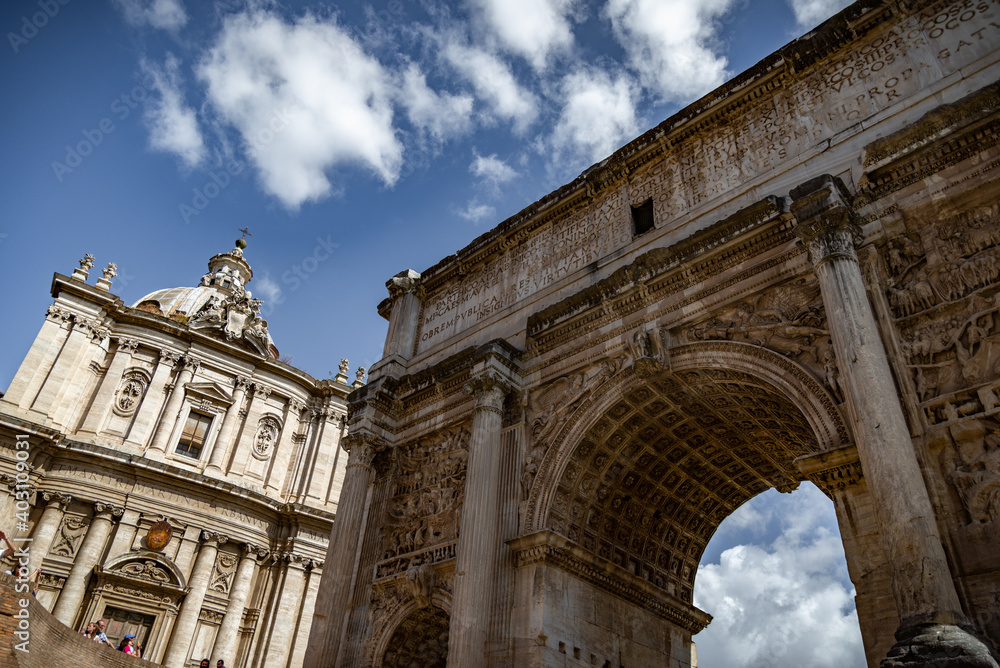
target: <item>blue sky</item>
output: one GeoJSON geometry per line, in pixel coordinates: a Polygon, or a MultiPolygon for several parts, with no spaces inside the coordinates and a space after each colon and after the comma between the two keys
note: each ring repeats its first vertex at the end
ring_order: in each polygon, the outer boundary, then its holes
{"type": "MultiPolygon", "coordinates": [[[[345,357],[366,368],[379,359],[387,324],[375,312],[387,278],[408,267],[420,272],[576,175],[620,146],[809,29],[846,4],[843,0],[471,0],[453,3],[401,0],[361,3],[158,0],[37,0],[3,2],[0,68],[5,96],[0,129],[7,158],[0,165],[0,276],[4,289],[6,353],[0,361],[0,389],[8,384],[43,321],[52,271],[69,274],[86,252],[97,256],[92,279],[109,260],[119,265],[112,291],[130,304],[155,289],[196,284],[210,256],[230,249],[240,226],[252,231],[246,256],[256,272],[248,288],[261,299],[275,344],[295,365],[322,379],[345,357]]],[[[740,532],[713,542],[705,559],[720,567],[712,576],[736,578],[758,552],[727,563],[725,550],[751,546],[770,554],[827,540],[815,531],[790,534],[780,503],[757,499],[742,512],[769,518],[765,533],[740,532]]],[[[820,508],[825,499],[801,493],[801,503],[820,508]]],[[[831,525],[832,505],[826,511],[815,527],[831,525]]],[[[714,657],[699,639],[703,666],[714,657]]]]}

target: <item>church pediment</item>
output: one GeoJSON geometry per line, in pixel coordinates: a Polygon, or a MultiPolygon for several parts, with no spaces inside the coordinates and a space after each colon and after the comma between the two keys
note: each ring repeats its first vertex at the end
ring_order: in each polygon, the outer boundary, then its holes
{"type": "Polygon", "coordinates": [[[190,396],[208,400],[214,404],[227,406],[231,404],[233,400],[231,392],[221,384],[209,381],[210,382],[190,383],[185,386],[186,393],[190,396]]]}

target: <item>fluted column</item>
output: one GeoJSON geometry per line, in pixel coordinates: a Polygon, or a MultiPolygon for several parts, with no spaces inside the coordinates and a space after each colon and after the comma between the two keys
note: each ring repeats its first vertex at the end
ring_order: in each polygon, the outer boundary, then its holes
{"type": "Polygon", "coordinates": [[[164,391],[167,384],[172,370],[181,357],[178,353],[161,349],[158,362],[153,374],[151,382],[145,393],[126,440],[126,444],[138,448],[145,446],[151,432],[156,426],[156,419],[160,412],[164,391]]]}
{"type": "Polygon", "coordinates": [[[251,385],[250,379],[238,375],[235,380],[235,387],[232,404],[228,408],[223,419],[219,434],[216,439],[206,471],[218,473],[224,473],[224,468],[232,437],[247,390],[251,385]]]}
{"type": "Polygon", "coordinates": [[[475,398],[459,537],[457,547],[455,581],[449,632],[448,665],[458,667],[484,665],[486,660],[486,643],[495,594],[493,587],[498,553],[495,548],[497,540],[501,442],[502,410],[504,399],[511,385],[494,372],[487,372],[471,380],[464,389],[475,398]]]}
{"type": "Polygon", "coordinates": [[[346,473],[329,544],[309,638],[304,666],[334,666],[339,651],[343,625],[347,615],[351,591],[351,583],[359,547],[361,529],[364,519],[368,491],[373,475],[373,461],[376,454],[386,446],[383,440],[369,434],[347,436],[341,444],[349,454],[346,473]]]}
{"type": "Polygon", "coordinates": [[[113,359],[100,384],[93,400],[90,405],[90,410],[84,421],[81,431],[90,434],[97,434],[104,424],[105,419],[111,407],[114,395],[139,343],[135,340],[120,338],[113,359]]]}
{"type": "Polygon", "coordinates": [[[95,513],[60,594],[52,613],[57,619],[68,626],[72,626],[85,594],[87,581],[94,567],[101,559],[108,538],[111,532],[114,520],[121,517],[123,508],[100,502],[94,504],[95,513]]]}
{"type": "Polygon", "coordinates": [[[182,668],[185,664],[190,648],[194,638],[198,620],[214,567],[219,547],[227,542],[228,538],[221,534],[204,531],[202,535],[203,543],[197,557],[189,583],[189,588],[180,608],[163,662],[164,668],[182,668]]]}
{"type": "Polygon", "coordinates": [[[42,492],[42,498],[47,503],[42,515],[32,534],[29,546],[30,553],[28,568],[29,575],[40,567],[52,544],[54,538],[60,525],[66,508],[71,503],[72,499],[68,494],[49,492],[42,492]]]}
{"type": "Polygon", "coordinates": [[[296,616],[298,627],[296,631],[289,665],[293,667],[302,666],[308,644],[308,636],[315,607],[318,590],[318,582],[321,578],[321,570],[324,563],[310,560],[305,563],[306,579],[303,588],[303,599],[301,607],[301,614],[296,616]]]}
{"type": "Polygon", "coordinates": [[[271,634],[264,665],[278,667],[285,667],[292,644],[294,625],[298,616],[304,580],[305,564],[303,557],[290,553],[280,557],[285,562],[283,582],[278,605],[272,623],[271,634]]]}
{"type": "Polygon", "coordinates": [[[240,562],[235,573],[232,587],[229,593],[229,602],[223,619],[217,634],[215,644],[211,653],[214,660],[223,659],[229,665],[235,665],[236,659],[235,652],[238,644],[240,627],[246,602],[252,584],[258,557],[266,553],[264,549],[249,543],[244,543],[241,548],[242,552],[240,562]]]}
{"type": "MultiPolygon", "coordinates": [[[[970,623],[961,609],[933,511],[872,309],[867,297],[855,246],[863,239],[841,183],[826,175],[792,190],[792,210],[798,220],[797,234],[805,241],[819,282],[842,383],[850,407],[858,453],[873,502],[873,509],[882,545],[891,569],[894,598],[901,622],[890,657],[911,652],[913,644],[936,645],[937,639],[913,641],[914,635],[929,625],[952,628],[970,623]]],[[[969,651],[956,653],[958,660],[968,660],[983,644],[966,634],[969,651]]],[[[916,662],[885,659],[882,666],[917,665],[925,659],[915,658],[916,662]]],[[[997,665],[985,654],[988,663],[939,663],[933,665],[997,665]]]]}
{"type": "Polygon", "coordinates": [[[170,440],[182,406],[185,394],[185,386],[190,382],[201,362],[186,356],[183,361],[183,365],[175,381],[173,390],[169,398],[153,442],[149,449],[164,453],[170,440]]]}

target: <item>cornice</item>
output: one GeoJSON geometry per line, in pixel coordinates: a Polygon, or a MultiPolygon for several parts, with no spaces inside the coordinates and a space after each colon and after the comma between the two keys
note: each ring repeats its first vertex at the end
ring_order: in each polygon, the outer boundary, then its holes
{"type": "Polygon", "coordinates": [[[574,543],[567,538],[549,530],[544,530],[508,541],[508,545],[515,554],[517,568],[538,564],[551,565],[655,615],[693,634],[698,633],[711,622],[712,616],[687,603],[607,560],[574,543]]]}

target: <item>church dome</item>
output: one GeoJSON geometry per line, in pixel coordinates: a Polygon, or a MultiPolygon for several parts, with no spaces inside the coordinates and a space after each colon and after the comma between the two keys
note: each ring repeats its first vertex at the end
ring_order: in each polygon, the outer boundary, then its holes
{"type": "Polygon", "coordinates": [[[218,254],[209,260],[207,273],[203,275],[198,286],[161,289],[148,294],[134,303],[133,308],[170,318],[185,323],[192,329],[217,333],[229,341],[242,340],[259,353],[277,359],[279,355],[260,312],[261,300],[253,298],[252,293],[243,287],[252,280],[252,269],[242,255],[246,244],[245,238],[237,240],[235,249],[227,253],[218,254]]]}

